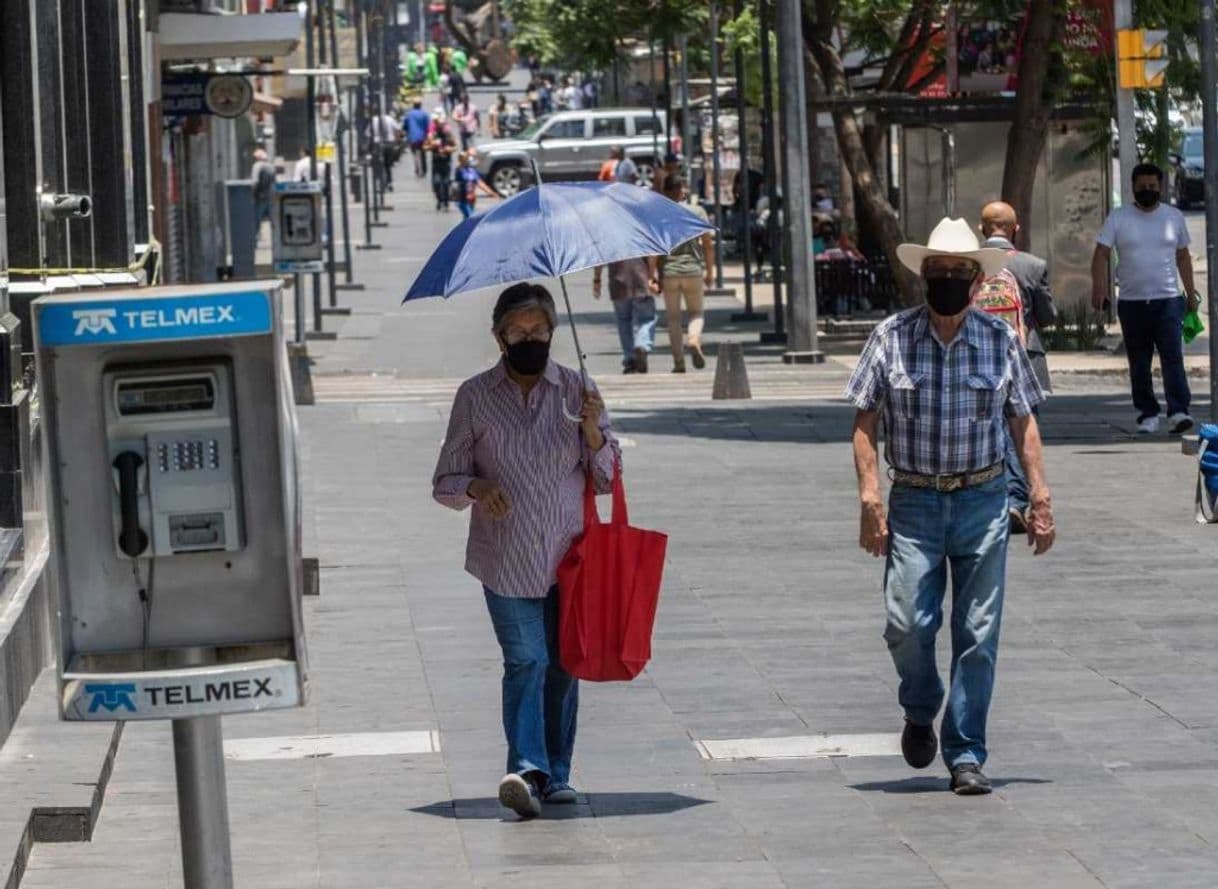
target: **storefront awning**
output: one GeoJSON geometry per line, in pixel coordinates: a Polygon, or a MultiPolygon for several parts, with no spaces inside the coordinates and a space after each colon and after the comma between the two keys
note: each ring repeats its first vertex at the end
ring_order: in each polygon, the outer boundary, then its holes
{"type": "Polygon", "coordinates": [[[159,37],[160,57],[164,62],[218,58],[279,57],[289,56],[303,36],[303,21],[296,12],[241,15],[215,15],[188,13],[162,13],[159,17],[159,37]]]}

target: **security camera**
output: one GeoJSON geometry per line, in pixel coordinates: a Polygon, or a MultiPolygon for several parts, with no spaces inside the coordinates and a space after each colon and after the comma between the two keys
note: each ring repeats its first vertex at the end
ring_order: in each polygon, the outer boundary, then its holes
{"type": "Polygon", "coordinates": [[[67,194],[41,194],[39,199],[41,216],[46,221],[57,221],[67,219],[81,219],[91,216],[92,199],[87,195],[67,194]]]}

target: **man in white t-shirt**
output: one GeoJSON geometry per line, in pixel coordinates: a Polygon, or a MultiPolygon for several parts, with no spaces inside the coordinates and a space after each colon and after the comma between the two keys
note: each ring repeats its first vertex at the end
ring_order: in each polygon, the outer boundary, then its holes
{"type": "Polygon", "coordinates": [[[1151,366],[1157,348],[1166,394],[1169,432],[1180,435],[1195,424],[1189,413],[1191,395],[1183,362],[1182,323],[1185,312],[1199,306],[1189,246],[1190,238],[1182,212],[1160,202],[1164,177],[1161,168],[1145,162],[1135,167],[1132,176],[1135,205],[1120,207],[1109,215],[1099,233],[1091,267],[1093,308],[1103,309],[1107,301],[1106,275],[1113,249],[1117,252],[1118,314],[1129,364],[1133,404],[1138,412],[1138,433],[1151,434],[1160,429],[1160,405],[1155,395],[1151,366]]]}

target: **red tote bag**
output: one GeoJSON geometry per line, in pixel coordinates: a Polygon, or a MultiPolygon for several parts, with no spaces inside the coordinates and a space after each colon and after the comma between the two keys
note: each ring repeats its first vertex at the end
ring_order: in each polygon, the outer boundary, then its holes
{"type": "Polygon", "coordinates": [[[658,602],[668,535],[629,526],[620,468],[615,473],[612,490],[613,505],[611,522],[600,522],[591,477],[586,482],[584,498],[585,529],[558,567],[560,620],[559,643],[561,665],[572,677],[592,681],[621,681],[634,679],[643,669],[651,657],[651,636],[658,602]]]}

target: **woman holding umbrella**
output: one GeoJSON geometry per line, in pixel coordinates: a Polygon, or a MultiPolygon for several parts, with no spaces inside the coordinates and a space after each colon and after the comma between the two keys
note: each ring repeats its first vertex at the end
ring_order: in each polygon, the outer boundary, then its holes
{"type": "Polygon", "coordinates": [[[492,332],[503,357],[494,367],[466,381],[458,390],[433,481],[435,500],[458,511],[473,506],[465,569],[482,583],[491,621],[503,655],[502,704],[507,747],[507,773],[499,784],[499,801],[525,819],[540,814],[542,802],[568,805],[577,799],[569,781],[577,718],[578,684],[559,665],[557,646],[558,607],[556,569],[583,526],[583,492],[589,474],[598,493],[609,492],[621,455],[596,387],[579,372],[549,360],[550,344],[558,320],[554,300],[544,287],[522,282],[501,292],[492,314],[492,332]],[[578,416],[567,405],[580,405],[578,416]]]}

